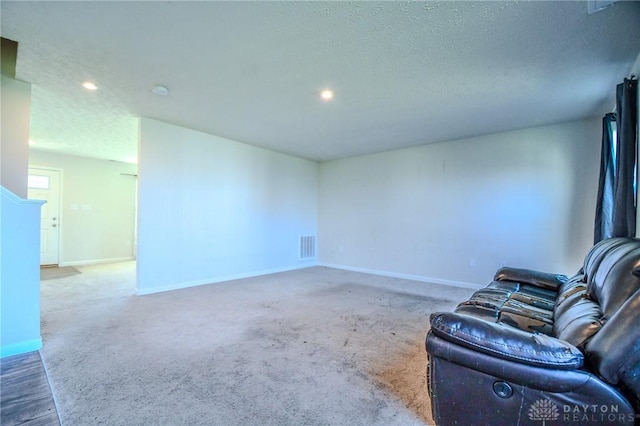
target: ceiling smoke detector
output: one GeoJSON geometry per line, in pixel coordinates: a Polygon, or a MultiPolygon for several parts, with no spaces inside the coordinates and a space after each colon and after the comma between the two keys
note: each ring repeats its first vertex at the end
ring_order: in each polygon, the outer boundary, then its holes
{"type": "Polygon", "coordinates": [[[159,96],[166,96],[169,94],[169,90],[167,87],[160,85],[156,85],[152,87],[151,92],[159,96]]]}

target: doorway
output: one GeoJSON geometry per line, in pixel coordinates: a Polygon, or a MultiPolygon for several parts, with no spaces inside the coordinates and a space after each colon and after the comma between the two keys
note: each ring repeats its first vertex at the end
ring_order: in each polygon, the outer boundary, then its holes
{"type": "Polygon", "coordinates": [[[61,220],[60,212],[61,178],[61,169],[35,168],[29,168],[28,183],[28,199],[34,199],[46,201],[41,210],[40,243],[40,266],[58,266],[60,257],[59,252],[59,247],[61,220]]]}

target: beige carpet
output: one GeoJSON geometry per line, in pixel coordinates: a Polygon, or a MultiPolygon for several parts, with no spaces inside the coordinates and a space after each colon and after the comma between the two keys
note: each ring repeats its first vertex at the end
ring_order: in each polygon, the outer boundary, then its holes
{"type": "Polygon", "coordinates": [[[146,296],[134,296],[135,263],[127,263],[80,267],[81,274],[42,284],[43,356],[63,425],[413,425],[430,424],[430,411],[425,382],[426,357],[424,342],[430,312],[450,309],[473,293],[469,290],[318,267],[146,296]]]}

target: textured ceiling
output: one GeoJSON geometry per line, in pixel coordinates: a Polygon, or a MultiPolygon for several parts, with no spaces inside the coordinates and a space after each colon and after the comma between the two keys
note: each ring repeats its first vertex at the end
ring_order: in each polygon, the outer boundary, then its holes
{"type": "Polygon", "coordinates": [[[1,36],[20,42],[16,78],[33,83],[31,135],[35,148],[124,161],[137,157],[137,117],[146,116],[239,141],[315,160],[326,160],[598,115],[612,109],[616,84],[627,76],[640,51],[640,2],[620,2],[600,12],[588,15],[586,2],[185,2],[1,2],[1,36]],[[164,84],[172,92],[165,98],[149,92],[154,84],[164,84]],[[328,86],[336,92],[333,102],[320,101],[319,92],[328,86]],[[86,92],[79,84],[88,78],[101,86],[97,92],[86,92]]]}

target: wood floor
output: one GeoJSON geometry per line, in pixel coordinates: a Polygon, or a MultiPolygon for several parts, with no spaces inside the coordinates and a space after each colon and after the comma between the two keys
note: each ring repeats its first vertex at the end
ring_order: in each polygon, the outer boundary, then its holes
{"type": "Polygon", "coordinates": [[[0,426],[26,425],[33,426],[38,425],[59,426],[60,423],[49,384],[39,352],[35,351],[25,354],[2,358],[0,362],[0,426]]]}

